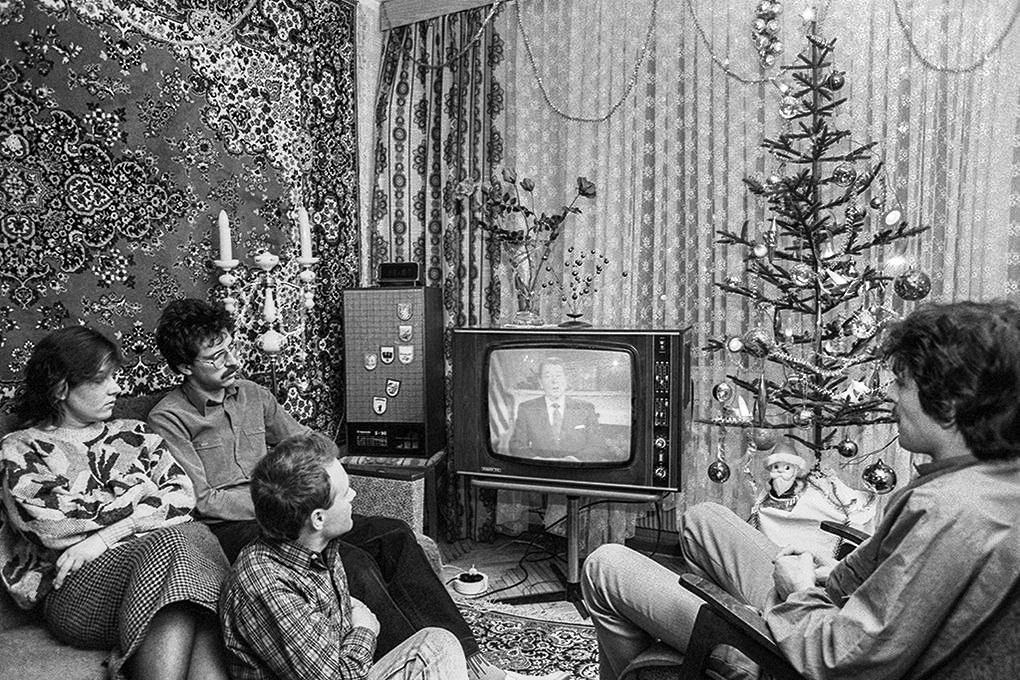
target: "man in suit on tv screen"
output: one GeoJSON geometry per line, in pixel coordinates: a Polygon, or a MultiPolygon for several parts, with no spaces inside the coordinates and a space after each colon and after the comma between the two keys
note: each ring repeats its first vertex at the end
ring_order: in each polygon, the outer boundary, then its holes
{"type": "Polygon", "coordinates": [[[553,356],[542,361],[539,366],[539,381],[545,395],[521,403],[518,407],[512,435],[509,444],[510,453],[515,455],[530,454],[536,457],[581,460],[592,453],[597,453],[605,449],[605,443],[601,436],[597,413],[592,403],[566,395],[567,382],[565,369],[561,360],[553,356]]]}

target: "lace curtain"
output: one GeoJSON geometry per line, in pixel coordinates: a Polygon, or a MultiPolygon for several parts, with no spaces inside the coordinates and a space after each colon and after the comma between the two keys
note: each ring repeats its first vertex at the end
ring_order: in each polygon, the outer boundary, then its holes
{"type": "MultiPolygon", "coordinates": [[[[780,131],[779,92],[771,83],[747,83],[763,76],[750,38],[755,2],[564,0],[534,0],[507,7],[497,26],[506,41],[506,58],[493,75],[506,87],[505,160],[538,184],[566,194],[579,174],[594,180],[600,195],[566,234],[572,244],[603,250],[612,262],[589,312],[597,326],[693,326],[693,344],[746,330],[750,309],[738,298],[720,293],[711,284],[742,270],[742,251],[714,244],[715,229],[738,229],[746,218],[753,228],[766,214],[741,183],[744,176],[766,176],[777,168],[758,144],[780,131]],[[602,123],[575,122],[567,118],[602,118],[619,103],[612,116],[602,123]]],[[[1017,297],[1020,283],[1020,96],[1020,30],[1015,2],[954,3],[900,0],[851,1],[816,4],[820,35],[837,39],[836,63],[846,74],[844,117],[856,143],[877,140],[876,153],[886,166],[890,191],[910,222],[932,228],[908,247],[907,257],[932,277],[931,301],[1017,297]],[[988,52],[985,62],[967,73],[953,74],[933,67],[968,67],[988,52]]],[[[724,443],[734,475],[726,485],[713,484],[705,474],[719,443],[719,431],[695,423],[689,455],[683,465],[685,501],[715,500],[744,511],[753,499],[745,470],[758,475],[733,431],[724,443]]],[[[695,417],[712,415],[711,387],[733,369],[731,357],[694,352],[695,417]]],[[[802,15],[809,3],[789,0],[779,20],[784,64],[806,45],[802,15]]],[[[910,476],[909,455],[892,447],[880,455],[898,471],[901,487],[910,476]]],[[[862,452],[874,451],[890,441],[892,430],[877,428],[860,436],[862,452]]],[[[560,319],[559,300],[546,298],[545,317],[560,319]]],[[[839,471],[858,488],[861,464],[839,471]]]]}
{"type": "MultiPolygon", "coordinates": [[[[712,283],[742,270],[741,249],[715,245],[715,230],[762,222],[766,213],[744,188],[743,176],[765,176],[777,167],[758,145],[781,130],[778,90],[762,77],[750,37],[754,2],[566,0],[534,0],[506,4],[468,53],[473,67],[429,73],[425,81],[393,74],[417,72],[391,46],[410,34],[418,58],[436,63],[457,54],[487,14],[488,7],[389,33],[377,110],[376,172],[371,263],[384,256],[423,261],[432,285],[443,285],[450,324],[487,322],[506,314],[511,300],[500,298],[497,272],[476,238],[441,201],[450,169],[463,168],[475,175],[504,163],[536,181],[536,196],[556,207],[570,195],[578,174],[595,181],[599,197],[570,220],[564,244],[602,250],[611,261],[585,314],[598,326],[692,327],[693,344],[746,330],[751,309],[740,299],[717,292],[712,283]],[[427,173],[414,153],[428,139],[427,173]],[[407,81],[413,95],[401,101],[395,83],[407,81]],[[404,176],[396,172],[396,156],[383,154],[399,145],[404,176]],[[604,118],[600,123],[577,122],[568,118],[604,118]],[[396,139],[402,125],[410,138],[396,139]]],[[[890,198],[901,204],[909,222],[932,227],[904,253],[933,279],[930,300],[1017,298],[1020,278],[1020,94],[1020,41],[1015,2],[954,3],[898,0],[817,3],[820,35],[837,39],[836,65],[847,72],[845,119],[856,143],[877,140],[876,153],[886,165],[890,198]]],[[[722,443],[735,474],[726,485],[711,484],[705,473],[720,443],[718,430],[695,423],[688,455],[683,461],[684,493],[674,507],[711,499],[747,512],[754,497],[747,477],[759,474],[733,431],[722,443]]],[[[731,357],[694,352],[695,418],[712,415],[711,387],[733,369],[731,357]]],[[[784,62],[806,46],[801,13],[809,3],[790,0],[779,20],[784,62]]],[[[633,517],[601,507],[589,538],[613,541],[633,529],[633,517]]],[[[890,427],[857,434],[863,452],[874,451],[890,441],[890,427]]],[[[898,471],[902,487],[910,473],[908,455],[893,446],[880,455],[898,471]]],[[[522,522],[524,504],[501,503],[499,521],[522,522]]],[[[558,297],[546,297],[542,312],[549,322],[562,318],[558,297]]],[[[850,466],[839,473],[858,487],[860,466],[850,466]]]]}

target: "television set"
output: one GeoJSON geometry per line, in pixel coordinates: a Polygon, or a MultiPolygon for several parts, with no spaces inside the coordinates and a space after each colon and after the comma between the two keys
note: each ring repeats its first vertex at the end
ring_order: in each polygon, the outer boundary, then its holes
{"type": "Polygon", "coordinates": [[[533,328],[455,328],[452,343],[452,440],[454,467],[458,474],[481,480],[571,488],[660,493],[680,489],[680,462],[690,433],[691,409],[690,350],[687,330],[634,330],[533,328]]]}

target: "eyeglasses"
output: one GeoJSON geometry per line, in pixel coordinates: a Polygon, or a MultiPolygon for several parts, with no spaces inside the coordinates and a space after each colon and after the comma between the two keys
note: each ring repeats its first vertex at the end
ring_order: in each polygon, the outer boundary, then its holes
{"type": "Polygon", "coordinates": [[[226,364],[228,357],[233,355],[233,350],[230,346],[220,351],[213,358],[197,358],[193,361],[196,363],[203,363],[208,364],[217,369],[222,369],[226,364]]]}

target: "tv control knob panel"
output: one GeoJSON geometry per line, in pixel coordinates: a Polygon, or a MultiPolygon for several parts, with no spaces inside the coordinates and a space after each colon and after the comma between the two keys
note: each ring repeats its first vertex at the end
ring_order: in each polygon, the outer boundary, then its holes
{"type": "Polygon", "coordinates": [[[672,457],[671,449],[674,444],[671,440],[675,426],[672,420],[674,393],[673,368],[676,362],[674,344],[669,336],[657,336],[653,340],[653,372],[652,389],[653,407],[652,458],[651,462],[652,482],[657,486],[665,487],[670,485],[671,477],[675,477],[670,469],[672,457]]]}

